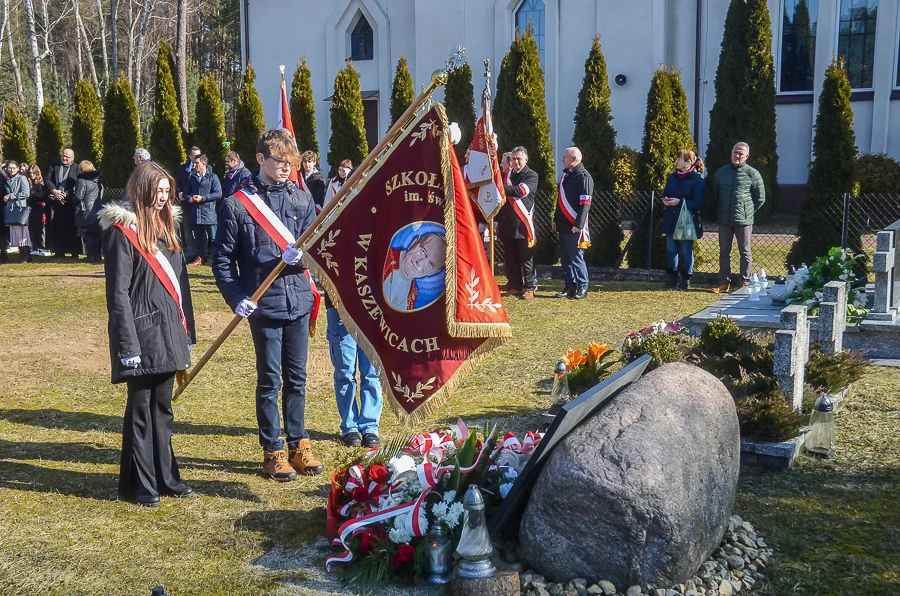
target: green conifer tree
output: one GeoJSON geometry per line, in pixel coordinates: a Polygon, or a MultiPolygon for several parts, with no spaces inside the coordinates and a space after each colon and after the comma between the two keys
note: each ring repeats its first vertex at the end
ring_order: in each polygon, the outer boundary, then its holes
{"type": "Polygon", "coordinates": [[[359,76],[352,63],[348,63],[338,73],[335,79],[333,99],[330,112],[331,120],[331,134],[327,159],[331,169],[328,176],[336,176],[338,164],[345,159],[349,159],[355,164],[361,163],[368,153],[359,76]]]}
{"type": "MultiPolygon", "coordinates": [[[[177,66],[174,55],[168,43],[163,40],[160,47],[160,56],[164,56],[168,66],[168,70],[173,80],[173,86],[175,93],[176,108],[178,109],[178,122],[180,131],[181,121],[181,94],[180,87],[174,81],[174,77],[177,72],[177,66]],[[164,54],[163,52],[163,45],[166,47],[164,54]]],[[[187,132],[182,130],[182,145],[184,145],[184,134],[187,132]]],[[[153,154],[153,159],[156,160],[155,154],[153,154]]]]}
{"type": "MultiPolygon", "coordinates": [[[[529,156],[528,167],[537,172],[539,183],[535,204],[535,220],[551,221],[556,204],[556,181],[553,149],[550,139],[550,126],[546,108],[544,75],[540,62],[539,50],[534,37],[533,27],[529,26],[523,34],[517,34],[502,62],[496,97],[494,124],[502,153],[518,146],[526,147],[529,156]]],[[[558,258],[556,237],[539,237],[535,253],[536,263],[551,264],[558,258]]]]}
{"type": "Polygon", "coordinates": [[[672,109],[674,126],[672,132],[672,146],[682,149],[690,150],[696,152],[697,148],[693,136],[687,97],[682,83],[680,71],[672,67],[668,71],[673,99],[672,109]]]}
{"type": "Polygon", "coordinates": [[[591,264],[599,266],[613,266],[618,260],[623,235],[620,219],[621,205],[619,199],[613,192],[616,181],[613,166],[616,156],[616,132],[611,123],[612,115],[606,62],[603,54],[599,36],[595,36],[588,56],[585,62],[585,71],[574,118],[575,124],[572,143],[582,151],[585,167],[593,178],[596,197],[589,218],[592,230],[592,246],[586,256],[591,264]]]}
{"type": "Polygon", "coordinates": [[[107,91],[104,107],[103,145],[104,149],[102,168],[105,185],[110,188],[124,188],[133,170],[133,156],[135,149],[142,146],[142,139],[138,123],[138,111],[134,95],[125,76],[121,76],[107,91]]]}
{"type": "Polygon", "coordinates": [[[78,81],[75,88],[73,117],[72,122],[72,148],[78,160],[88,160],[96,165],[102,163],[103,151],[103,116],[100,103],[98,99],[93,86],[89,80],[83,79],[78,81]]]}
{"type": "MultiPolygon", "coordinates": [[[[195,145],[200,148],[214,166],[213,171],[220,176],[224,174],[224,158],[226,138],[225,119],[222,97],[214,76],[210,75],[201,79],[197,92],[196,111],[194,122],[193,140],[195,145]]],[[[244,153],[238,152],[246,167],[253,167],[256,162],[255,157],[256,151],[255,145],[250,153],[244,153]]]]}
{"type": "MultiPolygon", "coordinates": [[[[787,264],[811,263],[816,259],[826,254],[829,249],[842,244],[843,193],[856,194],[858,182],[857,151],[853,126],[853,112],[850,101],[851,89],[843,61],[833,60],[826,70],[825,78],[819,100],[813,144],[813,160],[810,166],[807,191],[808,197],[804,207],[798,229],[798,237],[788,257],[787,264]]],[[[857,252],[861,252],[860,231],[857,226],[850,226],[847,246],[857,252]]]]}
{"type": "Polygon", "coordinates": [[[186,159],[182,138],[182,131],[180,125],[180,113],[178,108],[176,91],[170,67],[171,52],[167,43],[162,41],[159,49],[156,78],[156,87],[155,110],[150,129],[150,152],[153,159],[164,167],[171,173],[176,173],[179,167],[186,159]]]}
{"type": "MultiPolygon", "coordinates": [[[[246,68],[235,114],[234,127],[234,135],[231,146],[234,151],[238,152],[241,157],[255,155],[257,143],[266,126],[262,105],[255,87],[255,72],[249,62],[246,68]]],[[[244,160],[245,166],[255,171],[258,167],[254,160],[244,160]]]]}
{"type": "MultiPolygon", "coordinates": [[[[710,113],[710,136],[706,154],[706,163],[712,176],[719,167],[729,164],[731,151],[736,142],[747,142],[750,147],[749,165],[759,170],[765,183],[766,201],[757,218],[764,218],[777,212],[779,201],[779,191],[777,182],[778,162],[776,143],[776,95],[772,48],[772,32],[767,0],[731,0],[727,15],[715,81],[715,102],[710,113]]],[[[714,201],[706,201],[707,205],[713,205],[714,201]]]]}
{"type": "Polygon", "coordinates": [[[402,115],[415,99],[415,95],[413,81],[409,69],[406,57],[402,54],[398,60],[392,87],[390,109],[391,121],[391,125],[397,122],[402,115]]]}
{"type": "Polygon", "coordinates": [[[679,149],[675,144],[675,133],[676,127],[674,118],[672,85],[668,69],[658,69],[654,74],[648,94],[641,153],[638,163],[638,175],[637,182],[639,190],[656,192],[652,220],[645,219],[640,227],[633,234],[630,248],[627,257],[629,268],[644,268],[647,264],[647,234],[652,232],[653,238],[651,268],[665,268],[665,239],[661,230],[663,208],[659,193],[663,190],[668,176],[674,170],[675,152],[679,149]]]}
{"type": "Polygon", "coordinates": [[[36,134],[36,162],[42,170],[45,173],[49,164],[58,160],[65,146],[61,121],[57,110],[51,101],[46,101],[42,108],[38,122],[36,134]]]}
{"type": "Polygon", "coordinates": [[[317,139],[317,129],[315,117],[315,106],[311,81],[311,73],[305,60],[302,59],[295,72],[292,84],[290,103],[291,118],[299,150],[304,151],[309,150],[319,155],[319,145],[317,139]]]}
{"type": "Polygon", "coordinates": [[[450,72],[445,87],[445,99],[444,103],[447,116],[449,122],[457,122],[461,132],[461,141],[453,147],[458,159],[462,164],[465,153],[471,146],[474,135],[476,120],[476,113],[474,101],[473,73],[469,64],[465,62],[462,66],[450,72]]]}
{"type": "Polygon", "coordinates": [[[5,107],[2,143],[3,155],[5,159],[12,159],[20,162],[24,161],[30,164],[34,162],[35,155],[30,142],[27,123],[22,111],[10,103],[5,107]]]}

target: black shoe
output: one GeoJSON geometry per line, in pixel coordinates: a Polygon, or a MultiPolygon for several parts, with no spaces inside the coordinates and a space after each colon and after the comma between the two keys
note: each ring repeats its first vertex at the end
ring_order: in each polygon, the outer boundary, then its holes
{"type": "Polygon", "coordinates": [[[366,448],[373,448],[380,447],[380,439],[378,435],[374,433],[364,433],[362,440],[362,446],[366,448]]]}
{"type": "Polygon", "coordinates": [[[686,291],[690,289],[690,285],[691,275],[687,275],[682,272],[679,276],[678,284],[677,285],[677,289],[682,291],[686,291]]]}
{"type": "Polygon", "coordinates": [[[342,436],[342,442],[345,446],[350,447],[360,447],[362,440],[361,435],[357,432],[352,432],[342,436]]]}
{"type": "Polygon", "coordinates": [[[168,497],[169,496],[177,498],[184,499],[190,498],[196,495],[195,491],[192,488],[185,485],[181,485],[178,489],[173,490],[166,493],[168,497]]]}
{"type": "Polygon", "coordinates": [[[135,501],[140,505],[146,507],[158,507],[160,504],[160,499],[159,495],[139,495],[135,497],[135,501]]]}
{"type": "Polygon", "coordinates": [[[667,288],[674,288],[677,286],[678,278],[678,270],[667,270],[667,274],[666,285],[667,288]]]}
{"type": "Polygon", "coordinates": [[[586,288],[582,289],[578,289],[574,295],[573,296],[574,299],[583,299],[587,297],[588,290],[586,288]]]}
{"type": "Polygon", "coordinates": [[[554,295],[554,298],[570,298],[574,297],[574,291],[565,290],[563,291],[558,293],[554,295]]]}

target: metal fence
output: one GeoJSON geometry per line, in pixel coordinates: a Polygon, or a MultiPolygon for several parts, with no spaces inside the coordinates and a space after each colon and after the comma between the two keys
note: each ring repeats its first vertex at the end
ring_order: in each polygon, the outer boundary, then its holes
{"type": "MultiPolygon", "coordinates": [[[[661,269],[665,267],[665,240],[659,231],[664,207],[660,194],[648,191],[623,193],[595,192],[589,218],[592,246],[585,252],[588,265],[647,269],[661,269]],[[652,225],[656,233],[647,236],[652,225]]],[[[875,247],[875,236],[879,230],[900,218],[900,194],[864,194],[857,196],[837,194],[808,197],[806,207],[820,224],[816,232],[827,237],[832,244],[873,255],[875,247]]],[[[753,269],[765,268],[770,275],[786,274],[791,248],[797,240],[800,218],[776,215],[754,224],[752,240],[753,269]]],[[[551,230],[552,214],[555,209],[556,196],[538,190],[534,218],[537,236],[536,261],[541,264],[551,265],[559,263],[558,236],[551,230]]],[[[719,237],[715,216],[704,210],[701,217],[705,234],[694,246],[696,272],[717,273],[719,269],[719,237]]],[[[735,242],[731,255],[733,273],[739,272],[739,255],[735,242]]],[[[502,244],[498,242],[495,249],[498,263],[503,261],[502,244]]]]}

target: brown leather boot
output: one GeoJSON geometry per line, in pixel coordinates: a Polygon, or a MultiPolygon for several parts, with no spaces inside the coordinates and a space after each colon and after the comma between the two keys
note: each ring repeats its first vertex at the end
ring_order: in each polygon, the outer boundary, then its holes
{"type": "Polygon", "coordinates": [[[289,449],[289,463],[296,472],[306,475],[314,475],[322,473],[324,469],[323,464],[314,458],[312,451],[310,439],[306,438],[299,441],[296,449],[289,449]]]}
{"type": "Polygon", "coordinates": [[[296,478],[296,473],[292,467],[288,464],[288,458],[283,449],[274,451],[264,450],[264,468],[267,474],[273,479],[278,482],[287,482],[296,478]]]}

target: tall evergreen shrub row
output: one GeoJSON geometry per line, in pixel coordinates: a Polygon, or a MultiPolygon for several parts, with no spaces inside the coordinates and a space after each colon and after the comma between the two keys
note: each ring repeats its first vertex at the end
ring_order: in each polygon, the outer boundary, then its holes
{"type": "Polygon", "coordinates": [[[142,146],[142,139],[138,123],[138,111],[134,95],[125,76],[121,76],[108,90],[105,99],[104,111],[105,117],[103,125],[103,144],[104,150],[102,168],[105,186],[112,188],[124,188],[133,170],[133,155],[136,148],[142,146]]]}
{"type": "Polygon", "coordinates": [[[465,63],[460,67],[450,72],[445,89],[445,106],[448,120],[459,125],[461,133],[461,140],[454,148],[458,159],[462,164],[465,153],[471,146],[474,135],[476,120],[476,113],[474,99],[473,72],[469,64],[465,63]]]}
{"type": "MultiPolygon", "coordinates": [[[[798,230],[798,239],[793,246],[787,260],[787,264],[811,263],[816,259],[826,254],[829,249],[842,243],[843,193],[856,193],[858,181],[857,149],[853,127],[853,112],[850,101],[851,89],[843,61],[833,60],[826,70],[825,80],[820,95],[813,144],[813,160],[811,164],[807,187],[808,197],[803,210],[798,230]]],[[[862,251],[859,226],[850,226],[848,244],[856,252],[862,251]]]]}
{"type": "Polygon", "coordinates": [[[241,89],[239,95],[234,124],[234,137],[232,143],[232,149],[240,154],[244,160],[245,166],[255,171],[259,168],[254,159],[248,160],[244,157],[255,155],[257,143],[266,126],[263,109],[255,84],[256,73],[248,62],[244,75],[241,89]]]}
{"type": "Polygon", "coordinates": [[[2,147],[4,158],[21,162],[34,163],[34,152],[29,139],[27,123],[22,111],[10,103],[5,107],[2,140],[2,147]]]}
{"type": "MultiPolygon", "coordinates": [[[[194,123],[193,141],[209,159],[211,163],[217,164],[213,171],[220,175],[224,175],[224,159],[226,135],[224,110],[220,91],[214,76],[210,75],[201,79],[197,93],[196,113],[194,123]]],[[[250,153],[238,152],[247,167],[256,168],[255,151],[255,143],[250,153]]]]}
{"type": "Polygon", "coordinates": [[[765,183],[766,201],[757,218],[764,218],[777,212],[779,201],[779,191],[777,183],[778,159],[776,144],[776,94],[772,47],[772,32],[767,0],[731,0],[726,19],[715,83],[715,102],[710,113],[710,138],[706,153],[706,162],[711,176],[719,168],[729,163],[731,150],[737,142],[744,141],[750,145],[749,164],[759,170],[765,183]]]}
{"type": "Polygon", "coordinates": [[[412,103],[415,99],[415,95],[413,82],[406,57],[402,55],[398,60],[392,87],[390,107],[391,125],[397,122],[401,116],[412,103]]]}
{"type": "Polygon", "coordinates": [[[160,45],[157,64],[155,110],[150,129],[150,151],[152,158],[171,173],[175,173],[186,158],[180,123],[180,114],[175,86],[170,68],[171,50],[164,40],[160,45]]]}
{"type": "MultiPolygon", "coordinates": [[[[100,103],[93,86],[89,80],[81,79],[76,84],[74,96],[74,106],[72,124],[72,147],[77,160],[89,160],[96,166],[102,162],[103,154],[103,131],[104,121],[100,103]]],[[[43,164],[39,164],[42,168],[47,167],[43,164]]]]}
{"type": "Polygon", "coordinates": [[[318,155],[319,149],[315,116],[315,108],[311,80],[311,73],[304,57],[299,64],[295,72],[291,88],[290,105],[291,119],[299,149],[303,151],[310,150],[318,155]]]}
{"type": "Polygon", "coordinates": [[[59,159],[64,147],[64,139],[61,121],[57,110],[52,102],[46,101],[40,113],[36,135],[36,162],[45,173],[49,164],[59,159]]]}
{"type": "MultiPolygon", "coordinates": [[[[539,183],[535,206],[535,217],[537,221],[551,221],[556,203],[556,180],[553,148],[550,139],[550,127],[545,100],[545,85],[538,47],[534,37],[533,27],[529,26],[523,34],[517,32],[509,50],[503,59],[497,85],[497,96],[494,105],[494,124],[502,152],[509,151],[516,146],[524,146],[528,151],[529,158],[528,167],[536,171],[539,177],[539,183]]],[[[543,264],[554,264],[558,258],[556,237],[539,238],[535,253],[536,262],[543,264]]]]}
{"type": "Polygon", "coordinates": [[[328,175],[332,177],[336,175],[339,163],[345,159],[350,159],[354,165],[361,163],[368,153],[359,75],[351,63],[347,63],[337,74],[334,84],[334,91],[330,114],[331,118],[331,134],[327,159],[331,169],[328,175]]]}
{"type": "Polygon", "coordinates": [[[623,234],[620,221],[621,199],[615,193],[616,178],[613,167],[616,157],[616,132],[613,126],[607,67],[598,35],[593,40],[590,52],[585,62],[585,72],[574,118],[573,144],[582,151],[585,167],[592,176],[596,195],[590,214],[591,228],[595,232],[592,236],[592,246],[587,253],[588,262],[597,266],[614,266],[619,258],[623,234]]]}

